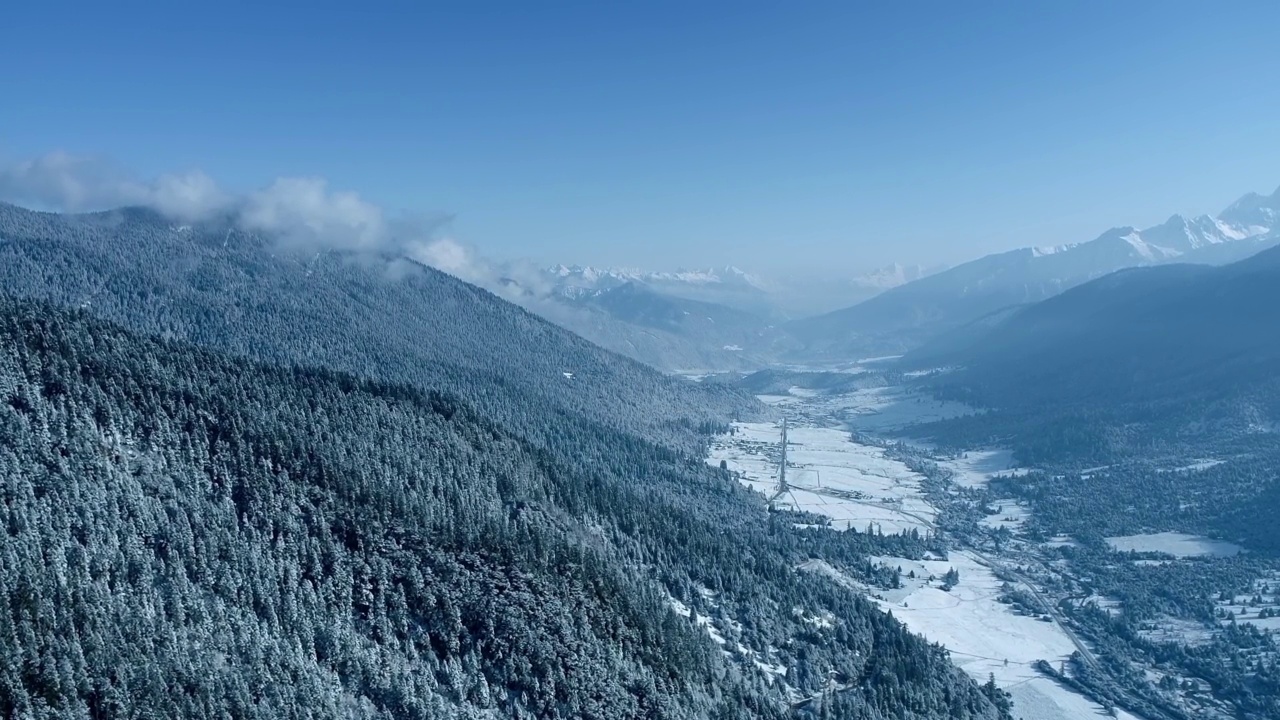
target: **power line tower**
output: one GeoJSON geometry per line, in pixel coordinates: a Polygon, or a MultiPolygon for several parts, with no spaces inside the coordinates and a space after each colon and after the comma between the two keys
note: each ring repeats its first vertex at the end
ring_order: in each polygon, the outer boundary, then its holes
{"type": "Polygon", "coordinates": [[[778,495],[785,493],[788,489],[786,478],[787,460],[787,447],[788,443],[787,436],[787,422],[785,417],[782,422],[781,433],[781,456],[778,477],[778,495]]]}

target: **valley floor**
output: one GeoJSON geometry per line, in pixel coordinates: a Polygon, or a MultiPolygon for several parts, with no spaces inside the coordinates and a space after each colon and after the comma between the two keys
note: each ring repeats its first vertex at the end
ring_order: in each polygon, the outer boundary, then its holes
{"type": "MultiPolygon", "coordinates": [[[[777,506],[829,517],[833,529],[893,533],[915,530],[924,535],[935,531],[940,510],[923,487],[924,477],[869,438],[914,423],[969,411],[963,406],[910,396],[894,388],[875,388],[838,396],[814,394],[798,388],[788,394],[761,397],[781,411],[788,421],[786,485],[779,485],[781,423],[739,423],[714,443],[707,462],[723,464],[745,484],[767,496],[777,506]],[[869,440],[857,442],[849,430],[869,440]]],[[[1005,581],[996,576],[999,568],[1007,579],[1014,570],[988,550],[960,547],[942,558],[915,560],[891,557],[872,558],[875,562],[902,569],[902,587],[894,589],[868,587],[822,561],[810,561],[800,569],[826,575],[855,592],[866,594],[915,632],[948,648],[956,664],[981,683],[992,677],[1014,699],[1014,717],[1030,720],[1063,720],[1093,717],[1136,718],[1121,710],[1110,716],[1104,708],[1036,670],[1035,663],[1042,659],[1056,668],[1082,647],[1080,641],[1054,617],[1019,614],[998,599],[1005,581]],[[953,570],[959,574],[959,583],[943,590],[943,577],[953,570]]],[[[935,458],[953,473],[953,481],[960,486],[981,486],[996,474],[1015,472],[1005,451],[972,452],[961,458],[935,458]]],[[[1016,530],[1026,510],[1010,503],[983,523],[1016,530]]],[[[1038,591],[1022,583],[1032,595],[1038,591]]]]}

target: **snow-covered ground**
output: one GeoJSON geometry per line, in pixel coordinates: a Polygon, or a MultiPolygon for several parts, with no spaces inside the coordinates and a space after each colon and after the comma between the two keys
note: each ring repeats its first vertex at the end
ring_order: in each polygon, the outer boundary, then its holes
{"type": "Polygon", "coordinates": [[[914,561],[888,557],[875,559],[891,566],[900,566],[906,574],[914,572],[917,579],[904,578],[902,589],[882,592],[885,598],[880,604],[918,633],[945,646],[952,652],[956,663],[978,679],[994,674],[998,683],[1009,685],[1039,676],[1032,666],[1036,660],[1044,659],[1054,664],[1067,658],[1075,649],[1070,639],[1053,623],[1009,612],[1008,606],[998,602],[1002,582],[972,552],[951,552],[947,560],[914,561]],[[940,589],[941,578],[952,568],[959,573],[959,583],[948,591],[940,589]]]}
{"type": "Polygon", "coordinates": [[[802,401],[800,398],[790,395],[779,395],[763,394],[755,396],[762,402],[769,405],[775,405],[798,404],[802,401]]]}
{"type": "MultiPolygon", "coordinates": [[[[1079,718],[1107,717],[1103,708],[1035,671],[1034,663],[1042,658],[1055,666],[1069,657],[1076,647],[1057,624],[1011,612],[1008,606],[998,602],[1002,582],[971,552],[952,552],[947,560],[915,561],[885,556],[871,559],[903,570],[903,589],[876,592],[884,598],[875,601],[914,632],[948,648],[954,663],[980,682],[993,675],[998,685],[1010,692],[1014,703],[1014,716],[1026,720],[1075,720],[1079,718]],[[941,579],[951,568],[959,573],[960,583],[946,592],[940,588],[941,579]]],[[[826,575],[852,589],[859,589],[858,584],[823,562],[808,562],[804,569],[826,575]]],[[[1135,720],[1134,716],[1120,711],[1117,717],[1135,720]]]]}
{"type": "Polygon", "coordinates": [[[1231,543],[1188,534],[1172,532],[1114,537],[1105,539],[1116,551],[1161,552],[1177,557],[1212,556],[1224,557],[1238,555],[1242,548],[1231,543]]]}
{"type": "Polygon", "coordinates": [[[1224,618],[1219,621],[1224,624],[1232,621],[1251,624],[1261,629],[1280,631],[1280,574],[1271,574],[1255,581],[1250,592],[1234,596],[1228,601],[1220,599],[1216,604],[1217,608],[1229,613],[1230,619],[1224,618]]]}
{"type": "MultiPolygon", "coordinates": [[[[879,447],[858,443],[835,421],[844,416],[859,432],[890,432],[909,424],[970,413],[971,408],[908,395],[895,388],[875,388],[837,397],[794,393],[762,399],[782,408],[789,415],[787,483],[790,489],[778,496],[781,423],[739,423],[713,443],[708,462],[736,472],[741,482],[781,504],[830,517],[836,530],[877,525],[885,534],[911,528],[926,531],[938,517],[920,487],[921,477],[879,447]]],[[[874,590],[884,598],[876,601],[915,632],[950,649],[954,661],[980,682],[990,675],[1013,695],[1015,717],[1031,720],[1069,720],[1107,716],[1100,706],[1034,671],[1033,662],[1042,659],[1056,665],[1076,649],[1069,635],[1056,623],[1014,613],[1010,607],[997,601],[1002,583],[977,553],[956,550],[945,560],[872,559],[903,569],[903,588],[894,591],[874,590]],[[953,567],[960,575],[959,584],[945,592],[940,579],[953,567]]],[[[956,473],[958,484],[983,486],[996,474],[1016,472],[1006,451],[972,451],[964,458],[943,461],[956,473]]],[[[1026,516],[1025,509],[1009,501],[987,523],[1017,530],[1026,516]]],[[[856,591],[873,594],[822,561],[811,561],[802,569],[823,573],[856,591]]],[[[1136,720],[1121,710],[1116,717],[1136,720]]]]}
{"type": "Polygon", "coordinates": [[[1104,716],[1102,708],[1039,674],[1032,665],[1042,658],[1056,667],[1076,649],[1059,625],[1014,613],[997,600],[1002,582],[970,552],[952,552],[946,561],[904,562],[882,557],[881,561],[901,564],[905,573],[913,569],[918,576],[932,574],[940,578],[952,567],[959,573],[960,583],[946,592],[935,583],[905,580],[908,585],[879,603],[915,632],[948,648],[956,664],[980,682],[993,674],[998,684],[1013,694],[1015,716],[1029,720],[1062,720],[1104,716]]]}
{"type": "Polygon", "coordinates": [[[801,388],[793,388],[786,394],[761,395],[757,397],[767,404],[788,407],[818,426],[850,425],[861,432],[878,433],[892,433],[910,425],[974,414],[976,410],[963,404],[938,400],[894,386],[863,387],[850,393],[838,394],[817,393],[801,388]]]}

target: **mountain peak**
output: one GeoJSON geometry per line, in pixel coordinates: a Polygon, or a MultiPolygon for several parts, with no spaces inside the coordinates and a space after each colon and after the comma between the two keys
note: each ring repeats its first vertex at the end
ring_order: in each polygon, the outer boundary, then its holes
{"type": "Polygon", "coordinates": [[[1139,232],[1134,226],[1117,226],[1108,229],[1099,235],[1093,242],[1098,243],[1104,243],[1110,241],[1122,241],[1126,242],[1139,232]]]}
{"type": "Polygon", "coordinates": [[[1280,187],[1269,198],[1253,192],[1247,193],[1219,214],[1218,220],[1240,229],[1247,235],[1254,235],[1275,227],[1280,215],[1280,187]]]}

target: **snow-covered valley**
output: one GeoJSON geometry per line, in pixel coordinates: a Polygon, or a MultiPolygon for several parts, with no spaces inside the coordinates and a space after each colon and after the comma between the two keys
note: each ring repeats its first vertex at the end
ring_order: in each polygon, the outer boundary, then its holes
{"type": "MultiPolygon", "coordinates": [[[[742,483],[768,497],[775,507],[825,516],[834,530],[891,534],[915,531],[924,536],[935,532],[940,510],[920,473],[877,442],[878,435],[915,422],[973,412],[962,406],[916,397],[890,386],[837,395],[819,395],[797,387],[787,394],[762,397],[788,419],[785,482],[780,484],[782,422],[737,423],[713,444],[707,462],[725,467],[742,483]]],[[[1035,669],[1038,660],[1057,668],[1082,646],[1051,612],[1027,615],[1000,599],[1007,582],[1018,574],[1000,558],[974,548],[954,547],[943,556],[923,558],[875,557],[872,562],[900,569],[900,587],[889,589],[868,586],[823,561],[813,560],[801,566],[802,571],[817,573],[872,599],[916,633],[949,649],[954,662],[981,683],[991,677],[1012,695],[1015,717],[1031,720],[1057,720],[1108,716],[1104,708],[1035,669]],[[949,587],[944,579],[954,570],[959,580],[949,587]]],[[[934,457],[959,487],[980,487],[996,475],[1020,474],[1007,451],[982,449],[957,458],[934,457]]],[[[1026,508],[1009,505],[983,523],[1017,532],[1026,508]]],[[[1013,584],[1035,596],[1038,591],[1024,580],[1013,584]]],[[[1135,718],[1119,709],[1115,717],[1135,718]]]]}

